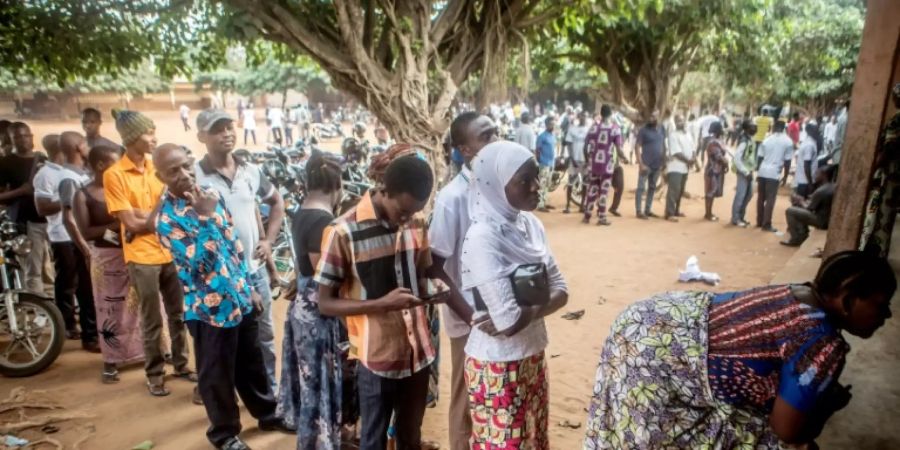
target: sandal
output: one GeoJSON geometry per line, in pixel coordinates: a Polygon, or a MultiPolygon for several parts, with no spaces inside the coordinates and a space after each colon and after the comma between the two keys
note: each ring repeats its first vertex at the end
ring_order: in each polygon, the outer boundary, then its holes
{"type": "Polygon", "coordinates": [[[705,220],[712,222],[718,222],[719,220],[719,218],[717,216],[713,215],[704,216],[705,220]]]}
{"type": "Polygon", "coordinates": [[[148,390],[151,395],[157,397],[164,397],[170,395],[170,391],[165,388],[164,384],[155,384],[148,381],[147,384],[148,390]]]}
{"type": "Polygon", "coordinates": [[[196,383],[198,382],[198,377],[196,373],[192,371],[187,371],[183,372],[174,374],[174,377],[177,378],[196,383]]]}
{"type": "Polygon", "coordinates": [[[117,370],[113,369],[112,371],[103,370],[101,377],[102,384],[114,384],[120,382],[119,373],[117,370]]]}
{"type": "Polygon", "coordinates": [[[610,226],[612,223],[605,219],[601,219],[599,220],[598,220],[596,225],[601,226],[610,226]]]}

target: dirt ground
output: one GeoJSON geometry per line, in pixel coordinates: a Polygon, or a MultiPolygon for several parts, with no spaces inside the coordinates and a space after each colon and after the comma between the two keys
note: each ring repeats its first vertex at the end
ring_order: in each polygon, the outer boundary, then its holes
{"type": "MultiPolygon", "coordinates": [[[[702,270],[718,272],[723,279],[716,292],[767,284],[796,251],[778,245],[779,236],[753,229],[743,229],[702,221],[703,203],[695,196],[702,192],[702,176],[691,173],[687,190],[696,197],[684,200],[683,208],[688,217],[675,225],[661,220],[640,221],[634,218],[634,188],[637,177],[635,166],[626,166],[626,190],[620,210],[625,217],[613,219],[612,227],[583,226],[578,215],[562,215],[563,188],[555,192],[551,202],[558,210],[539,216],[546,226],[552,249],[571,288],[569,305],[547,321],[550,338],[547,354],[550,371],[550,432],[552,449],[579,449],[584,434],[585,410],[592,390],[595,371],[603,341],[614,318],[627,305],[657,292],[678,289],[705,289],[703,285],[686,285],[677,283],[678,272],[690,255],[698,256],[702,270]],[[582,319],[570,322],[559,318],[564,312],[586,310],[582,319]],[[558,425],[563,419],[583,426],[573,430],[558,425]]],[[[165,398],[151,398],[144,387],[144,377],[140,366],[124,369],[119,385],[100,384],[101,356],[82,352],[75,341],[68,341],[61,357],[45,372],[27,379],[0,378],[0,399],[18,385],[30,390],[45,390],[68,409],[92,413],[96,418],[65,423],[54,437],[70,446],[88,429],[96,430],[81,449],[127,449],[145,440],[152,440],[158,449],[209,449],[204,433],[207,423],[203,407],[190,404],[192,385],[175,379],[167,383],[173,394],[165,398]]],[[[157,123],[160,144],[168,141],[189,145],[197,151],[201,148],[193,132],[184,132],[175,111],[151,114],[157,123]]],[[[253,448],[294,448],[294,437],[258,431],[253,419],[245,412],[241,415],[245,430],[241,435],[253,448]]],[[[423,437],[447,445],[446,401],[441,401],[437,407],[426,412],[423,437]]],[[[78,122],[37,122],[32,122],[37,144],[45,133],[80,129],[78,122]]],[[[726,180],[726,196],[716,202],[715,211],[724,221],[729,215],[735,180],[730,174],[726,180]]],[[[287,302],[278,300],[275,305],[276,340],[280,353],[281,333],[287,302]]],[[[789,200],[783,191],[776,206],[775,227],[784,229],[784,212],[789,200]]],[[[105,136],[118,140],[111,118],[103,126],[105,136]]],[[[449,363],[441,364],[442,379],[449,379],[449,363]]],[[[658,199],[653,210],[662,215],[663,202],[658,199]]],[[[32,440],[39,435],[25,432],[24,436],[32,440]]],[[[446,383],[442,383],[443,397],[447,397],[446,383]]],[[[750,206],[750,215],[755,214],[755,206],[750,206]]]]}

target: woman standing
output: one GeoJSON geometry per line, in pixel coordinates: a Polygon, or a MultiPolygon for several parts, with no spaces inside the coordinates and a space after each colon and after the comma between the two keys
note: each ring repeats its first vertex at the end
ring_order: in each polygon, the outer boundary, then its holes
{"type": "Polygon", "coordinates": [[[255,111],[252,103],[248,103],[247,107],[243,110],[243,114],[242,123],[244,131],[244,145],[247,145],[247,141],[248,133],[252,136],[254,146],[257,144],[255,132],[256,130],[256,124],[255,111]]]}
{"type": "Polygon", "coordinates": [[[889,302],[897,286],[894,272],[885,260],[864,252],[848,251],[833,255],[823,263],[813,283],[765,287],[730,293],[669,292],[629,306],[613,324],[602,353],[588,419],[584,449],[655,448],[780,448],[780,441],[793,445],[813,444],[828,418],[850,400],[849,388],[838,383],[849,347],[841,335],[842,331],[867,339],[891,317],[889,302]]]}
{"type": "Polygon", "coordinates": [[[473,426],[471,449],[548,449],[548,388],[544,352],[547,342],[547,333],[543,318],[564,306],[568,298],[566,284],[547,245],[543,224],[530,212],[536,209],[539,201],[539,169],[532,152],[518,144],[503,141],[486,145],[473,162],[474,184],[470,199],[470,214],[473,222],[464,242],[461,260],[463,289],[471,290],[476,302],[476,317],[466,348],[466,373],[473,426]],[[517,288],[520,274],[525,267],[531,267],[547,281],[546,288],[538,291],[517,288]]]}
{"type": "Polygon", "coordinates": [[[298,272],[297,295],[288,308],[283,345],[282,373],[279,396],[279,413],[297,427],[297,450],[339,449],[341,445],[341,428],[344,423],[353,424],[356,420],[355,414],[342,404],[343,398],[352,398],[353,391],[344,393],[342,368],[345,360],[340,344],[347,340],[341,321],[337,318],[320,315],[318,308],[318,286],[312,278],[318,263],[323,232],[334,218],[333,212],[342,198],[341,166],[334,158],[316,152],[306,163],[307,195],[301,208],[292,221],[292,237],[298,272]]]}
{"type": "Polygon", "coordinates": [[[119,150],[111,147],[97,146],[90,150],[88,162],[94,174],[93,180],[76,193],[73,202],[73,212],[79,233],[90,246],[90,269],[101,350],[104,362],[102,377],[103,383],[115,383],[119,381],[118,366],[144,359],[143,343],[138,314],[138,300],[131,289],[119,235],[119,221],[108,213],[104,195],[103,180],[104,171],[119,160],[119,150]]]}
{"type": "Polygon", "coordinates": [[[713,202],[715,198],[722,197],[723,193],[724,178],[728,167],[728,163],[725,150],[722,141],[720,140],[723,134],[723,128],[722,123],[717,121],[712,123],[709,128],[710,138],[706,146],[707,162],[704,174],[705,188],[705,214],[704,218],[709,221],[717,221],[720,219],[712,213],[713,202]]]}

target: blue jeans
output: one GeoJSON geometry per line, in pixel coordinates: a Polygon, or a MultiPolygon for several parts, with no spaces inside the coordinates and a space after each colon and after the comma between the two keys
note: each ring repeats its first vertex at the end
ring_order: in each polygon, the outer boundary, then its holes
{"type": "Polygon", "coordinates": [[[259,325],[258,334],[260,346],[268,380],[273,392],[277,392],[277,384],[275,374],[275,366],[276,362],[274,336],[274,331],[272,311],[272,298],[268,274],[265,266],[261,266],[255,273],[251,273],[251,283],[255,291],[260,295],[263,309],[258,318],[259,325]]]}
{"type": "Polygon", "coordinates": [[[636,210],[637,215],[643,214],[648,216],[651,212],[653,199],[662,168],[651,169],[646,172],[639,174],[635,200],[636,210]],[[641,207],[642,198],[644,195],[646,189],[646,202],[643,211],[641,207]]]}
{"type": "Polygon", "coordinates": [[[739,224],[745,221],[745,216],[747,207],[753,195],[753,179],[752,174],[744,175],[737,173],[737,180],[736,193],[735,195],[732,208],[732,216],[731,220],[732,224],[739,224]]]}

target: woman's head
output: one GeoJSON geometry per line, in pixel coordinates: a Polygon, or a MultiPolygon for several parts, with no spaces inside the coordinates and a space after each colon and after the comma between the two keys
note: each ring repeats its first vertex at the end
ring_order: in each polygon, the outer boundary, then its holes
{"type": "Polygon", "coordinates": [[[340,162],[335,155],[315,151],[308,160],[305,166],[306,176],[306,184],[307,190],[311,193],[318,193],[326,195],[334,195],[339,201],[342,188],[342,170],[340,162]]]}
{"type": "Polygon", "coordinates": [[[722,136],[724,131],[722,123],[719,121],[715,121],[710,124],[709,130],[709,134],[717,138],[722,136]]]}
{"type": "Polygon", "coordinates": [[[897,282],[893,270],[885,259],[869,253],[858,251],[845,251],[833,255],[824,261],[815,280],[816,291],[826,303],[833,306],[829,312],[836,315],[841,327],[854,335],[867,339],[891,317],[890,301],[897,287],[897,282]]]}
{"type": "Polygon", "coordinates": [[[118,149],[106,146],[99,145],[92,148],[88,154],[88,164],[96,179],[102,180],[102,176],[105,171],[119,160],[120,154],[118,149]]]}
{"type": "Polygon", "coordinates": [[[537,208],[539,200],[538,166],[531,152],[521,145],[507,141],[498,141],[484,147],[475,159],[473,165],[474,175],[477,181],[477,202],[485,211],[511,219],[520,211],[531,211],[537,208]]]}

